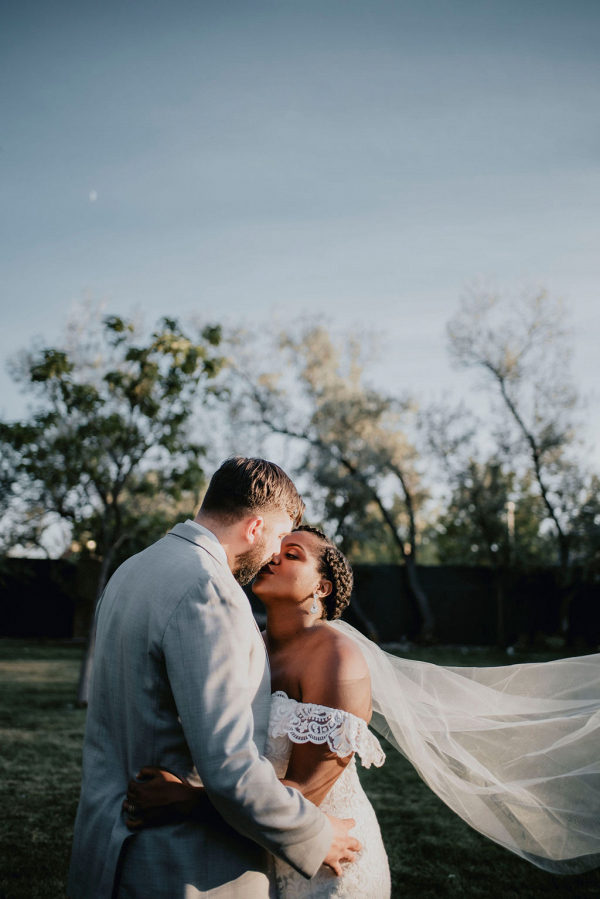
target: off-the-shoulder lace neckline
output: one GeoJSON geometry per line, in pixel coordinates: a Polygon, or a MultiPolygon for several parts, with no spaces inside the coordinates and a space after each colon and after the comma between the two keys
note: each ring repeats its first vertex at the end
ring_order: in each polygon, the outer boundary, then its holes
{"type": "Polygon", "coordinates": [[[289,697],[285,691],[280,690],[272,692],[272,697],[283,701],[272,704],[270,727],[270,735],[274,738],[286,736],[294,743],[303,743],[310,742],[318,744],[328,743],[330,749],[344,759],[353,752],[358,753],[364,766],[369,767],[372,763],[379,767],[385,762],[385,755],[377,739],[370,731],[366,720],[347,711],[309,702],[302,702],[289,697]]]}
{"type": "Polygon", "coordinates": [[[295,703],[299,705],[341,713],[351,717],[362,723],[368,727],[369,722],[368,722],[363,718],[343,709],[323,705],[318,703],[301,701],[289,696],[284,690],[277,690],[271,693],[272,697],[279,697],[295,703]]]}

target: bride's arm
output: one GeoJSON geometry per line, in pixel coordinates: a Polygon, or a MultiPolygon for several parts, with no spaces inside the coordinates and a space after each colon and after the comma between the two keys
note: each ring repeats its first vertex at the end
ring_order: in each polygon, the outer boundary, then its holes
{"type": "MultiPolygon", "coordinates": [[[[303,703],[312,703],[334,709],[341,709],[369,721],[371,714],[371,689],[368,668],[360,650],[347,638],[337,635],[334,642],[325,641],[319,649],[312,647],[299,684],[303,703]]],[[[193,817],[205,820],[207,815],[216,813],[203,788],[191,786],[164,769],[149,767],[141,770],[139,774],[147,779],[143,782],[131,780],[123,807],[127,815],[126,825],[133,831],[145,826],[153,826],[193,817]],[[135,812],[129,812],[132,804],[135,812]]],[[[326,744],[307,743],[294,743],[283,784],[299,791],[318,807],[352,758],[352,753],[342,759],[326,744]]]]}
{"type": "Polygon", "coordinates": [[[145,826],[156,826],[192,818],[206,819],[209,814],[216,814],[204,788],[192,786],[167,770],[152,766],[142,768],[137,777],[129,782],[126,799],[123,803],[123,809],[126,814],[126,825],[131,830],[138,830],[145,826]]]}
{"type": "MultiPolygon", "coordinates": [[[[310,663],[303,665],[300,686],[303,703],[310,703],[334,709],[341,709],[363,719],[368,723],[371,716],[371,688],[368,667],[360,650],[349,639],[338,634],[332,643],[325,641],[316,651],[311,647],[310,663]]],[[[326,744],[307,743],[293,743],[291,755],[283,783],[298,790],[316,805],[320,805],[352,758],[353,752],[342,758],[326,744]]]]}
{"type": "Polygon", "coordinates": [[[308,743],[294,745],[292,751],[286,775],[282,780],[283,784],[298,790],[308,799],[319,806],[352,758],[352,753],[344,759],[331,752],[326,744],[322,745],[308,743]]]}

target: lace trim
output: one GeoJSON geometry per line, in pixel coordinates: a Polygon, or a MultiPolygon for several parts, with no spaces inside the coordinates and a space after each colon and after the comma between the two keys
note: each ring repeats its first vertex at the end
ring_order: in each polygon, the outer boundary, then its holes
{"type": "Polygon", "coordinates": [[[343,759],[354,752],[358,753],[363,766],[367,768],[373,764],[379,768],[385,763],[385,755],[377,739],[372,733],[364,720],[344,710],[331,708],[312,703],[301,703],[294,699],[289,698],[285,692],[278,691],[272,695],[278,699],[272,710],[269,732],[273,738],[288,736],[292,742],[300,744],[311,742],[317,744],[327,743],[331,750],[343,759]]]}

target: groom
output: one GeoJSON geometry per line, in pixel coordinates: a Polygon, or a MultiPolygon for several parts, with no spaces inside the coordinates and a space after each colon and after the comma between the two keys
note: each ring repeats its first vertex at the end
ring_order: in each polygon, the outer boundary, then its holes
{"type": "Polygon", "coordinates": [[[350,860],[361,845],[347,833],[355,822],[329,818],[298,792],[282,785],[264,756],[270,701],[270,674],[263,641],[240,583],[247,583],[279,549],[281,540],[301,520],[305,505],[285,472],[266,460],[235,457],[224,462],[212,478],[197,519],[176,525],[164,538],[124,563],[112,577],[99,604],[93,679],[84,741],[82,789],[76,821],[68,891],[69,899],[196,899],[267,899],[274,895],[270,852],[283,859],[309,879],[324,862],[339,873],[341,860],[350,860]],[[182,778],[203,783],[218,815],[129,834],[121,807],[129,779],[145,764],[160,765],[182,778]]]}

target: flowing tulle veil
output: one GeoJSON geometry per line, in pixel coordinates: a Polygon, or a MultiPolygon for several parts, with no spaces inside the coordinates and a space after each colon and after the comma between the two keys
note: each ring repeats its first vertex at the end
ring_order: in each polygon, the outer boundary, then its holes
{"type": "Polygon", "coordinates": [[[370,669],[373,707],[372,727],[410,761],[425,782],[449,807],[475,829],[546,871],[564,874],[578,873],[600,866],[600,654],[542,663],[522,664],[493,668],[453,668],[400,658],[387,653],[343,621],[331,625],[358,643],[370,669]]]}

